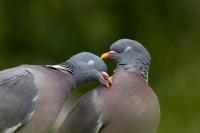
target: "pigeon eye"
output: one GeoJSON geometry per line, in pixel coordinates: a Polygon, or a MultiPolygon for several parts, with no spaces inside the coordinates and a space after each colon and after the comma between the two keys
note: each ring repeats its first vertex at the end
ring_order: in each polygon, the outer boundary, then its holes
{"type": "Polygon", "coordinates": [[[126,52],[132,49],[132,47],[129,47],[129,46],[125,48],[124,52],[126,52]]]}
{"type": "Polygon", "coordinates": [[[88,65],[92,66],[93,65],[96,63],[92,60],[89,60],[88,63],[88,65]]]}

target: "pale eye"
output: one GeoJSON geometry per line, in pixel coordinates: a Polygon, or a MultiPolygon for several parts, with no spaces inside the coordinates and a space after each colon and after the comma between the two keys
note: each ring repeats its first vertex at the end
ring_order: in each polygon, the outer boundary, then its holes
{"type": "Polygon", "coordinates": [[[132,49],[132,47],[129,47],[129,46],[125,48],[124,52],[126,52],[132,49]]]}
{"type": "Polygon", "coordinates": [[[88,65],[92,66],[93,65],[96,63],[92,60],[89,60],[88,63],[88,65]]]}

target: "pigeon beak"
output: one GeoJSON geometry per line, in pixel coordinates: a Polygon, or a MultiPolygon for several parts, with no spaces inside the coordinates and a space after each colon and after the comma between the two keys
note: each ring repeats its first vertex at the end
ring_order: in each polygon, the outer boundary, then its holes
{"type": "Polygon", "coordinates": [[[118,53],[114,51],[110,51],[106,53],[103,53],[101,56],[102,59],[108,58],[111,58],[117,54],[118,53]]]}
{"type": "Polygon", "coordinates": [[[101,83],[103,84],[108,88],[110,88],[112,85],[112,80],[106,72],[100,72],[101,83]]]}

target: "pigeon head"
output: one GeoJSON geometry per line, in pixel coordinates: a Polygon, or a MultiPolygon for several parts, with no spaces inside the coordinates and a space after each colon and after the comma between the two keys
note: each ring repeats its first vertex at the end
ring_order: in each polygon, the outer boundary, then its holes
{"type": "Polygon", "coordinates": [[[79,84],[91,81],[97,80],[102,84],[108,87],[112,86],[111,85],[111,81],[108,74],[106,73],[107,69],[107,67],[103,60],[97,56],[91,53],[87,52],[84,52],[77,54],[73,56],[68,60],[60,65],[63,65],[61,66],[67,69],[74,75],[77,81],[77,84],[79,84]]]}
{"type": "Polygon", "coordinates": [[[120,39],[112,44],[110,48],[111,51],[110,51],[106,53],[102,54],[101,58],[109,58],[114,59],[116,60],[119,67],[123,67],[127,69],[130,68],[137,68],[141,70],[143,72],[148,73],[149,69],[150,63],[151,58],[149,53],[145,47],[138,42],[133,40],[127,39],[120,39]]]}

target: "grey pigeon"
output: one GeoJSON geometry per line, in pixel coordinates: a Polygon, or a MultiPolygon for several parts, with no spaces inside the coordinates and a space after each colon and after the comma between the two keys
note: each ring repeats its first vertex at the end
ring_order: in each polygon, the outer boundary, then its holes
{"type": "Polygon", "coordinates": [[[61,64],[57,65],[24,65],[0,71],[0,133],[11,133],[15,132],[20,133],[47,133],[50,129],[57,117],[63,105],[65,100],[70,93],[73,89],[77,85],[94,80],[97,80],[104,85],[109,86],[109,81],[107,73],[105,72],[107,68],[104,62],[97,56],[87,52],[84,52],[73,56],[68,60],[61,64]]]}
{"type": "Polygon", "coordinates": [[[117,61],[117,68],[115,72],[112,77],[112,87],[108,89],[107,87],[101,86],[89,92],[81,98],[79,100],[74,106],[66,118],[62,125],[58,131],[58,133],[156,133],[159,124],[160,118],[160,109],[158,100],[156,95],[148,84],[148,74],[150,63],[150,56],[147,50],[141,44],[136,41],[128,39],[122,39],[112,44],[110,49],[111,51],[102,55],[102,58],[111,58],[117,61]]]}

